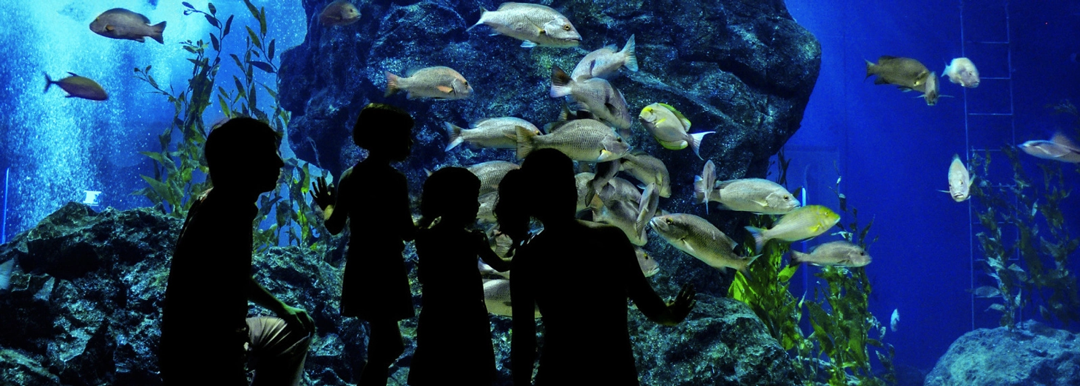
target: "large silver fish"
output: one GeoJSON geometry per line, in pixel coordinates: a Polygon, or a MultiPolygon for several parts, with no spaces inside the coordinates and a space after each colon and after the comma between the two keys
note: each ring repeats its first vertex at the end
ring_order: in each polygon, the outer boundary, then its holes
{"type": "Polygon", "coordinates": [[[617,128],[625,130],[630,128],[632,119],[625,99],[621,93],[602,78],[591,78],[579,81],[573,79],[557,66],[553,66],[552,75],[552,85],[549,95],[554,98],[569,96],[582,105],[595,117],[617,128]]]}
{"type": "Polygon", "coordinates": [[[121,8],[113,8],[99,15],[89,26],[91,30],[99,35],[115,39],[121,39],[145,42],[145,37],[149,37],[163,44],[163,31],[167,25],[164,21],[155,25],[149,25],[150,21],[146,16],[121,8]]]}
{"type": "Polygon", "coordinates": [[[1019,146],[1024,152],[1038,158],[1053,160],[1070,163],[1080,163],[1080,148],[1064,135],[1060,133],[1056,133],[1050,140],[1034,140],[1025,142],[1019,146]]]}
{"type": "Polygon", "coordinates": [[[552,148],[560,151],[575,161],[602,162],[618,159],[629,152],[629,146],[605,124],[599,121],[588,119],[578,119],[569,121],[553,128],[550,134],[542,135],[537,135],[521,127],[517,127],[517,155],[519,159],[524,158],[535,149],[552,148]]]}
{"type": "Polygon", "coordinates": [[[579,62],[571,73],[571,78],[577,81],[583,81],[590,78],[606,78],[611,76],[616,73],[620,68],[625,67],[631,71],[638,72],[638,65],[635,53],[635,38],[633,34],[624,46],[622,50],[618,51],[616,46],[612,45],[607,46],[589,53],[579,62]]]}
{"type": "Polygon", "coordinates": [[[482,24],[491,27],[498,33],[524,41],[522,47],[530,48],[537,46],[564,47],[575,47],[581,42],[581,36],[566,16],[549,7],[537,4],[507,2],[500,5],[496,11],[482,10],[482,14],[478,22],[469,28],[470,29],[482,24]]]}
{"type": "Polygon", "coordinates": [[[867,265],[873,260],[864,249],[847,241],[839,240],[820,245],[813,249],[812,253],[808,254],[792,250],[791,265],[805,263],[822,266],[862,267],[867,265]]]}
{"type": "Polygon", "coordinates": [[[520,166],[511,162],[501,161],[490,161],[472,165],[466,168],[479,178],[481,185],[479,195],[483,195],[492,192],[498,191],[498,185],[503,178],[509,171],[518,169],[520,166]]]}
{"type": "Polygon", "coordinates": [[[539,129],[531,123],[523,119],[512,117],[501,117],[484,119],[473,123],[470,129],[461,128],[448,122],[444,122],[444,127],[448,134],[450,141],[444,150],[448,151],[463,143],[468,143],[479,148],[516,149],[517,144],[516,137],[516,127],[520,126],[535,134],[540,134],[539,129]]]}
{"type": "Polygon", "coordinates": [[[733,268],[746,273],[747,267],[753,260],[738,256],[733,249],[738,245],[725,234],[705,219],[691,214],[678,213],[654,217],[650,223],[653,227],[668,243],[715,268],[733,268]]]}
{"type": "Polygon", "coordinates": [[[411,72],[405,77],[401,77],[390,72],[386,71],[387,89],[384,97],[388,97],[400,91],[407,91],[409,99],[425,98],[448,99],[460,99],[469,98],[472,94],[473,90],[469,83],[460,73],[448,67],[440,66],[436,66],[419,69],[411,72]]]}
{"type": "MultiPolygon", "coordinates": [[[[786,214],[799,207],[800,203],[786,188],[772,181],[758,178],[747,178],[716,182],[712,191],[707,194],[709,200],[720,203],[722,209],[763,214],[786,214]]],[[[702,190],[704,184],[695,183],[695,197],[699,200],[703,200],[706,196],[706,191],[702,190]]]]}
{"type": "Polygon", "coordinates": [[[668,170],[665,164],[659,159],[643,153],[637,154],[626,154],[619,162],[619,170],[628,173],[639,181],[646,185],[651,184],[656,184],[659,188],[658,192],[661,197],[670,197],[671,193],[670,179],[668,170]]]}

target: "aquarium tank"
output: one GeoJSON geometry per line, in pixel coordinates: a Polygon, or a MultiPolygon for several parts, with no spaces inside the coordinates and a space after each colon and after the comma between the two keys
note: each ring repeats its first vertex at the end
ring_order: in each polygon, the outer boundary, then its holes
{"type": "MultiPolygon", "coordinates": [[[[1080,385],[1080,295],[1077,285],[1080,207],[1072,193],[1080,186],[1080,3],[1063,1],[639,0],[539,0],[527,3],[450,0],[40,0],[8,2],[0,13],[4,54],[0,59],[0,385],[162,385],[162,312],[184,221],[214,189],[205,153],[206,138],[225,122],[246,116],[262,122],[280,137],[281,172],[275,187],[253,199],[251,277],[282,303],[305,311],[312,321],[299,385],[364,384],[374,329],[369,321],[341,311],[345,268],[368,269],[348,227],[338,234],[317,196],[336,189],[345,170],[377,156],[353,143],[353,128],[366,105],[386,103],[413,117],[411,154],[390,166],[404,176],[410,215],[419,224],[423,184],[434,171],[453,166],[468,167],[482,182],[475,229],[502,258],[512,259],[493,212],[502,178],[536,148],[555,148],[574,159],[579,190],[577,219],[618,227],[636,247],[641,275],[661,298],[672,303],[686,283],[697,291],[688,317],[673,326],[659,325],[627,301],[627,327],[639,385],[1080,385]]],[[[510,276],[469,261],[470,288],[483,289],[492,349],[491,385],[513,385],[511,355],[512,318],[535,318],[542,364],[546,333],[543,315],[511,315],[510,276]]],[[[416,384],[418,317],[397,320],[404,350],[387,367],[387,385],[416,384]]],[[[401,260],[414,316],[423,313],[425,281],[413,241],[405,241],[401,260]]],[[[553,280],[571,287],[613,274],[562,256],[545,256],[562,260],[553,280]]],[[[575,364],[583,379],[604,379],[603,368],[588,359],[575,364]]],[[[613,349],[585,341],[577,355],[601,359],[613,349]]],[[[390,221],[362,216],[383,203],[349,210],[351,223],[390,221]]],[[[392,188],[375,179],[350,185],[369,192],[392,188]]],[[[248,317],[283,314],[250,302],[248,317]]],[[[575,328],[603,329],[585,312],[575,328]]],[[[220,262],[201,260],[192,270],[213,272],[220,262]]],[[[584,291],[565,301],[588,304],[593,293],[584,291]]],[[[223,380],[206,373],[206,385],[223,380]]]]}

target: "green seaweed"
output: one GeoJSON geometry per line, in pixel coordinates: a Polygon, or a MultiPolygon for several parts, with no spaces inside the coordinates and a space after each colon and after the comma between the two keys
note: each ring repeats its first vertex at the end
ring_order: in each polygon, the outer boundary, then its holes
{"type": "MultiPolygon", "coordinates": [[[[216,30],[205,40],[183,42],[184,49],[195,56],[187,60],[193,65],[187,88],[179,93],[161,88],[152,75],[150,66],[135,69],[136,77],[150,85],[156,93],[166,96],[175,108],[174,121],[159,137],[161,152],[140,152],[155,162],[155,176],[142,176],[149,186],[133,193],[145,196],[172,216],[184,218],[193,200],[211,187],[202,151],[207,135],[204,114],[210,106],[217,108],[228,118],[247,116],[265,122],[280,136],[284,136],[290,117],[280,105],[276,89],[255,80],[255,70],[276,75],[276,39],[268,39],[265,9],[245,0],[245,5],[258,25],[257,30],[245,25],[244,46],[240,55],[230,52],[227,56],[240,72],[240,76],[232,76],[232,82],[218,82],[227,38],[231,33],[235,15],[230,15],[223,23],[218,17],[217,8],[210,2],[205,12],[184,1],[185,15],[200,15],[216,30]],[[262,109],[258,96],[262,90],[269,96],[269,101],[264,100],[262,109]],[[182,133],[179,139],[173,139],[176,131],[182,133]]],[[[309,163],[293,158],[286,160],[277,189],[260,197],[258,214],[255,220],[254,246],[258,253],[284,241],[291,245],[302,245],[314,249],[320,247],[319,236],[312,231],[319,216],[306,198],[312,179],[309,163]],[[259,229],[259,225],[272,215],[275,221],[268,229],[259,229]]]]}
{"type": "MultiPolygon", "coordinates": [[[[990,305],[987,311],[1001,312],[1000,325],[1012,329],[1016,327],[1020,314],[1028,307],[1037,305],[1038,314],[1047,321],[1056,319],[1066,324],[1080,320],[1080,297],[1077,293],[1077,279],[1068,269],[1068,256],[1080,246],[1080,240],[1070,236],[1060,205],[1071,193],[1065,182],[1061,163],[1038,162],[1042,184],[1037,186],[1028,175],[1016,147],[1006,145],[1001,150],[1010,164],[1013,174],[1012,183],[1000,184],[982,178],[970,188],[976,215],[983,229],[975,235],[985,259],[984,271],[997,285],[974,288],[972,292],[976,297],[1001,300],[990,305]],[[1012,233],[1004,233],[1003,229],[1015,230],[1015,240],[1006,240],[1012,233]],[[1009,263],[1015,256],[1018,263],[1009,263]]],[[[981,170],[983,176],[988,176],[992,159],[992,152],[988,150],[981,154],[974,154],[971,162],[972,170],[981,170]]],[[[1068,100],[1052,107],[1056,113],[1070,114],[1077,118],[1076,126],[1080,129],[1080,114],[1068,100]]]]}

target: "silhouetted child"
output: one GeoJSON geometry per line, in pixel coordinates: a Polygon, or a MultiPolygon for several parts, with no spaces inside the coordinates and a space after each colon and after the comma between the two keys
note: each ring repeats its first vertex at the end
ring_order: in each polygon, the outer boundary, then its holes
{"type": "Polygon", "coordinates": [[[487,237],[482,232],[468,229],[476,222],[480,180],[465,168],[448,167],[436,171],[426,180],[421,201],[422,218],[418,235],[415,243],[419,260],[419,279],[422,286],[422,306],[417,329],[417,347],[413,357],[409,377],[410,385],[489,385],[494,381],[495,365],[488,314],[484,301],[483,283],[477,265],[477,256],[498,271],[509,270],[509,262],[501,260],[490,247],[487,237]]]}
{"type": "MultiPolygon", "coordinates": [[[[539,308],[545,328],[544,341],[535,385],[639,385],[627,322],[627,298],[648,318],[663,325],[674,325],[683,321],[695,304],[693,287],[684,287],[672,303],[666,303],[655,293],[639,267],[634,248],[622,231],[612,226],[575,220],[577,194],[572,161],[556,149],[541,149],[530,154],[519,169],[525,176],[529,188],[518,191],[540,199],[527,200],[523,197],[504,197],[500,182],[500,200],[505,198],[542,222],[544,229],[519,249],[512,262],[513,277],[510,282],[512,305],[512,377],[516,386],[530,386],[536,355],[536,321],[533,314],[534,306],[539,308]],[[599,272],[585,280],[567,281],[567,262],[571,262],[576,272],[599,272]]],[[[521,221],[517,217],[505,220],[521,221]]]]}
{"type": "Polygon", "coordinates": [[[279,137],[268,125],[250,118],[234,118],[210,132],[205,143],[205,153],[213,188],[193,203],[181,231],[172,258],[163,307],[159,361],[164,385],[248,385],[245,365],[255,369],[253,385],[298,385],[315,324],[306,311],[286,305],[252,278],[252,223],[258,212],[255,202],[261,194],[275,189],[283,163],[278,153],[279,137]],[[247,317],[249,300],[272,311],[277,317],[247,317]]]}
{"type": "Polygon", "coordinates": [[[404,111],[393,106],[371,103],[362,110],[353,129],[354,144],[369,151],[367,158],[344,172],[339,181],[336,195],[331,193],[324,180],[319,180],[313,190],[314,201],[324,210],[325,228],[332,234],[340,233],[350,218],[350,238],[341,298],[341,311],[343,316],[357,317],[369,323],[368,359],[357,385],[385,385],[389,368],[405,350],[397,321],[414,316],[410,287],[402,253],[405,242],[414,239],[416,229],[412,221],[406,180],[403,174],[391,167],[389,163],[406,160],[412,145],[411,131],[414,120],[404,111]]]}

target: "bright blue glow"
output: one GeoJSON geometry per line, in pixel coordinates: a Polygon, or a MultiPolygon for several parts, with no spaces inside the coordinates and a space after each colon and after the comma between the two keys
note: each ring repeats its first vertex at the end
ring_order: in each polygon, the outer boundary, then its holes
{"type": "Polygon", "coordinates": [[[0,220],[0,244],[6,243],[7,216],[8,200],[8,192],[10,172],[10,167],[5,170],[4,196],[4,200],[2,216],[2,220],[0,220]]]}

